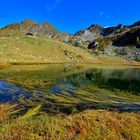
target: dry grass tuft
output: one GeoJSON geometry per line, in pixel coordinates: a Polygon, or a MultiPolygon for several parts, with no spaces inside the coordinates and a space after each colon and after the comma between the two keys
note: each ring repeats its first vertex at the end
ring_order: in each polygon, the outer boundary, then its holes
{"type": "MultiPolygon", "coordinates": [[[[99,110],[100,111],[90,110],[79,113],[67,116],[68,115],[61,115],[49,116],[46,114],[36,115],[33,112],[33,116],[25,117],[20,116],[18,118],[6,123],[1,123],[6,121],[4,120],[10,119],[7,110],[9,105],[3,105],[5,106],[1,107],[0,114],[1,121],[0,126],[1,124],[0,131],[0,139],[5,140],[39,140],[69,140],[67,139],[76,140],[92,140],[97,139],[104,140],[102,139],[113,140],[121,140],[119,139],[128,140],[139,140],[140,138],[140,116],[139,114],[129,113],[123,113],[111,112],[99,110]]],[[[37,109],[35,108],[32,110],[38,110],[38,106],[37,109]]],[[[32,111],[35,112],[37,111],[32,111]]]]}
{"type": "Polygon", "coordinates": [[[8,104],[4,104],[6,105],[0,105],[0,124],[7,121],[9,118],[9,114],[8,110],[10,109],[10,105],[8,104]]]}

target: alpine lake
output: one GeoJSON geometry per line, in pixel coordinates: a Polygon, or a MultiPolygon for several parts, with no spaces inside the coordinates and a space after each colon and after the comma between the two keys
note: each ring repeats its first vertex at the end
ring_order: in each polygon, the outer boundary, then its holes
{"type": "Polygon", "coordinates": [[[35,107],[39,105],[41,106],[41,111],[52,115],[62,113],[68,114],[80,112],[89,109],[100,109],[112,111],[123,112],[131,112],[140,113],[140,68],[126,67],[98,66],[90,65],[82,64],[84,65],[70,64],[43,64],[41,65],[14,65],[3,68],[0,69],[0,104],[9,103],[14,106],[15,112],[20,114],[25,112],[29,109],[35,107]]]}

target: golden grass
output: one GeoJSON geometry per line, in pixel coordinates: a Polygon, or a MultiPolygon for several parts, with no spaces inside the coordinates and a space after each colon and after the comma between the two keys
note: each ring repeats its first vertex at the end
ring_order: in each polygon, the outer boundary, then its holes
{"type": "Polygon", "coordinates": [[[135,62],[125,61],[118,57],[102,56],[95,56],[91,54],[86,50],[76,47],[66,44],[61,42],[61,43],[51,39],[45,38],[32,38],[25,36],[14,36],[12,37],[0,37],[0,57],[1,55],[0,62],[0,66],[1,68],[1,63],[5,63],[17,65],[26,64],[30,65],[31,64],[54,64],[73,63],[93,64],[108,65],[133,66],[140,67],[140,62],[135,62]]]}
{"type": "Polygon", "coordinates": [[[36,37],[37,38],[32,38],[25,36],[14,36],[12,37],[0,37],[0,46],[1,44],[0,51],[0,56],[1,54],[0,62],[5,62],[13,64],[32,64],[55,63],[74,62],[80,62],[84,60],[92,60],[94,59],[87,51],[80,48],[77,48],[73,46],[67,45],[63,43],[58,42],[51,39],[46,38],[42,38],[36,37]]]}
{"type": "Polygon", "coordinates": [[[4,105],[0,105],[0,123],[2,123],[9,119],[8,109],[11,107],[7,104],[4,105]]]}
{"type": "Polygon", "coordinates": [[[60,114],[61,115],[50,116],[44,113],[39,115],[39,106],[29,111],[25,114],[24,115],[10,121],[10,122],[4,123],[2,122],[6,120],[2,118],[7,118],[8,114],[8,107],[7,105],[3,105],[2,107],[1,105],[1,110],[6,110],[0,112],[0,120],[4,120],[0,122],[0,139],[3,140],[69,140],[67,139],[76,140],[98,140],[96,139],[102,140],[106,139],[107,140],[139,140],[140,138],[140,116],[139,114],[129,113],[121,113],[104,111],[100,110],[96,111],[94,110],[90,110],[75,114],[69,116],[60,114]]]}

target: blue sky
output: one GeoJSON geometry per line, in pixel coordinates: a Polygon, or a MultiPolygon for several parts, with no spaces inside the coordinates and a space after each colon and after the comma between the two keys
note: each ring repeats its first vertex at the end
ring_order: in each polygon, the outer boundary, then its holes
{"type": "Polygon", "coordinates": [[[56,28],[63,32],[75,33],[76,31],[87,27],[91,25],[92,24],[100,24],[105,27],[106,26],[114,26],[120,23],[125,24],[130,24],[138,20],[140,20],[140,0],[0,0],[0,27],[2,27],[6,25],[11,23],[15,23],[23,21],[25,19],[29,19],[34,20],[40,23],[47,21],[54,25],[56,28]]]}

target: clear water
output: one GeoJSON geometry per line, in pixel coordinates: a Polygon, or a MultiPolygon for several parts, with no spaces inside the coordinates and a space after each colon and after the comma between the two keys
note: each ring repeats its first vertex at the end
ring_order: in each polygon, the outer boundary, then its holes
{"type": "Polygon", "coordinates": [[[41,104],[44,110],[48,112],[59,112],[70,113],[74,110],[82,111],[83,110],[92,108],[101,109],[105,109],[122,111],[133,112],[140,112],[140,69],[136,68],[95,68],[85,66],[69,65],[45,65],[41,66],[37,65],[38,66],[14,66],[14,68],[0,70],[0,103],[10,102],[13,104],[18,104],[24,108],[29,107],[36,106],[37,104],[41,104]],[[28,83],[32,85],[28,87],[28,83]]]}

